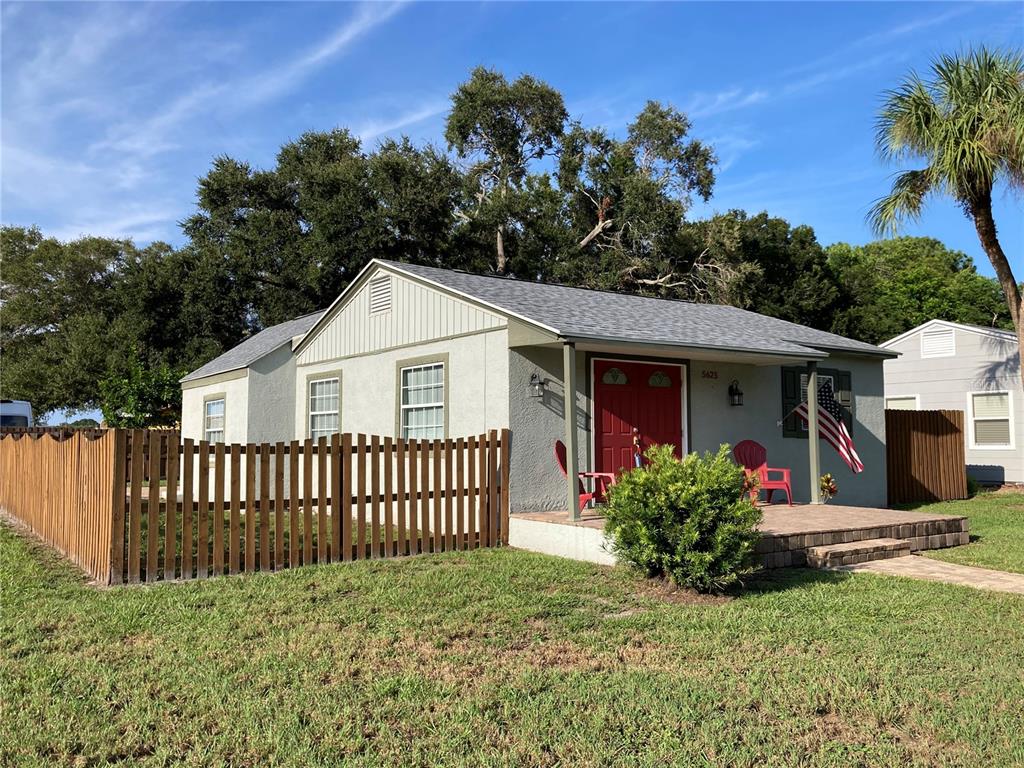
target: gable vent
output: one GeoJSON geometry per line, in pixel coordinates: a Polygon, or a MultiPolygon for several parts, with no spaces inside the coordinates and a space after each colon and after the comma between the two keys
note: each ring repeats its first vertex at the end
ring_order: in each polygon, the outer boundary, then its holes
{"type": "Polygon", "coordinates": [[[949,328],[924,331],[921,336],[921,358],[947,357],[955,355],[955,341],[954,330],[949,328]]]}
{"type": "Polygon", "coordinates": [[[390,276],[383,276],[371,280],[369,284],[369,309],[371,314],[375,314],[390,311],[392,304],[392,281],[390,276]]]}

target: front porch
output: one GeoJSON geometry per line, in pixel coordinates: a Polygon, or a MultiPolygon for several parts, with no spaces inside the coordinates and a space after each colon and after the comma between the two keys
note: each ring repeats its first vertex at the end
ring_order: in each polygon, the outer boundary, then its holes
{"type": "MultiPolygon", "coordinates": [[[[875,508],[814,504],[794,505],[775,504],[762,506],[764,517],[759,527],[761,538],[757,550],[765,568],[807,565],[808,561],[827,566],[850,565],[880,556],[889,557],[923,550],[944,548],[968,543],[968,522],[966,517],[875,508]]],[[[605,549],[604,520],[599,509],[586,509],[577,521],[564,511],[513,514],[510,518],[509,541],[511,546],[563,557],[609,565],[614,563],[614,557],[605,549]]]]}

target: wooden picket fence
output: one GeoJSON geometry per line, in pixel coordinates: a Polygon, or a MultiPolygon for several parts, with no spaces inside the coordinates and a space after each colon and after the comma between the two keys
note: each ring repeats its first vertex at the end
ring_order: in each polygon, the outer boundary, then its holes
{"type": "MultiPolygon", "coordinates": [[[[108,430],[95,440],[108,463],[106,486],[80,470],[64,482],[70,488],[106,488],[108,503],[98,494],[94,500],[104,520],[92,533],[87,566],[78,553],[33,525],[33,530],[65,552],[101,582],[113,584],[196,578],[255,571],[274,571],[306,564],[401,556],[508,544],[509,431],[505,430],[465,438],[431,441],[344,434],[318,440],[229,445],[180,439],[179,433],[162,430],[108,430]],[[107,556],[97,563],[93,552],[105,542],[107,556]]],[[[54,448],[69,440],[89,440],[85,436],[60,439],[11,435],[1,442],[3,468],[14,461],[22,490],[15,481],[0,483],[0,505],[28,523],[21,510],[32,506],[34,495],[51,493],[50,477],[62,476],[62,454],[54,448]],[[42,446],[25,451],[21,444],[42,446]],[[20,457],[33,455],[29,465],[20,457]]],[[[72,528],[92,525],[68,503],[73,512],[67,526],[72,528]]]]}
{"type": "Polygon", "coordinates": [[[967,498],[964,434],[964,412],[956,410],[915,411],[890,409],[885,411],[888,496],[889,504],[938,501],[967,498]]]}

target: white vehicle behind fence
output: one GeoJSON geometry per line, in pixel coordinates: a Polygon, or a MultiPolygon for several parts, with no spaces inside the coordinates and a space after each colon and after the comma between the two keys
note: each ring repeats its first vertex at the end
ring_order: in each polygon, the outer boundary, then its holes
{"type": "Polygon", "coordinates": [[[4,399],[0,401],[0,428],[9,427],[29,427],[34,426],[31,404],[27,401],[4,399]]]}

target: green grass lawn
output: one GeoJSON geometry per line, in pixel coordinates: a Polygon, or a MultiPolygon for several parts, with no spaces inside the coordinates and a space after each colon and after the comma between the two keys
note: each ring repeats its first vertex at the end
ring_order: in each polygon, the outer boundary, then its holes
{"type": "Polygon", "coordinates": [[[757,580],[735,599],[693,599],[665,592],[621,569],[609,569],[508,549],[295,569],[283,573],[131,588],[92,589],[53,553],[0,525],[0,691],[0,765],[287,766],[367,765],[768,766],[1024,765],[1024,598],[931,583],[794,569],[757,580]]]}
{"type": "Polygon", "coordinates": [[[985,492],[965,501],[947,502],[911,507],[917,511],[961,515],[969,517],[971,543],[963,546],[925,552],[926,556],[950,562],[1012,572],[1024,573],[1024,493],[998,492],[985,492]]]}

